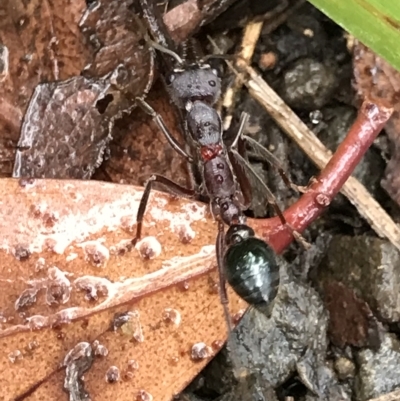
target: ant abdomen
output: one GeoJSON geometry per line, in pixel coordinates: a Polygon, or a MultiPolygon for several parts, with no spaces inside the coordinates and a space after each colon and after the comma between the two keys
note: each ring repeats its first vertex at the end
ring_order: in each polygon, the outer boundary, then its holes
{"type": "Polygon", "coordinates": [[[224,263],[226,279],[237,294],[247,302],[263,312],[268,314],[272,311],[273,302],[278,292],[280,277],[278,264],[273,250],[263,240],[254,237],[254,231],[246,225],[242,224],[231,225],[226,235],[226,244],[228,248],[224,257],[224,263]]]}

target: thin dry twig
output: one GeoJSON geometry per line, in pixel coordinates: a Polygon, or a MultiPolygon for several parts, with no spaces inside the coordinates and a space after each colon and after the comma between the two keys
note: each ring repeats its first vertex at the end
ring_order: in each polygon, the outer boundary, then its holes
{"type": "Polygon", "coordinates": [[[371,399],[368,401],[399,401],[400,399],[400,390],[395,390],[395,391],[382,395],[376,398],[371,399]]]}
{"type": "Polygon", "coordinates": [[[275,12],[264,26],[263,29],[263,34],[265,35],[271,33],[281,25],[299,9],[305,2],[305,0],[298,0],[298,1],[288,7],[287,6],[278,14],[276,16],[275,12]]]}
{"type": "MultiPolygon", "coordinates": [[[[255,47],[257,43],[263,26],[263,22],[255,22],[251,21],[246,26],[244,30],[241,46],[241,49],[238,55],[247,65],[250,65],[254,53],[255,47]]],[[[236,97],[238,92],[241,88],[245,79],[245,74],[239,72],[231,86],[226,91],[222,100],[222,104],[226,111],[226,115],[223,122],[223,128],[225,131],[229,129],[232,121],[232,115],[236,105],[236,97]]]]}

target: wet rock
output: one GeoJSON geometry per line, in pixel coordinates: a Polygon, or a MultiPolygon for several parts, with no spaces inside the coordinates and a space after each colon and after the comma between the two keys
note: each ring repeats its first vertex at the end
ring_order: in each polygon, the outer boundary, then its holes
{"type": "Polygon", "coordinates": [[[276,48],[279,53],[285,60],[288,63],[303,57],[312,57],[325,55],[326,42],[327,38],[322,25],[317,19],[310,15],[310,8],[306,6],[297,13],[288,19],[287,23],[287,27],[290,30],[276,32],[274,35],[278,36],[276,43],[276,48]],[[304,34],[304,31],[313,32],[311,37],[304,34]]]}
{"type": "Polygon", "coordinates": [[[335,280],[342,283],[347,287],[355,291],[356,295],[366,301],[374,312],[383,320],[390,323],[394,323],[400,321],[400,252],[388,241],[374,237],[364,236],[351,237],[347,236],[336,236],[331,241],[326,255],[319,268],[319,283],[335,280]]]}
{"type": "Polygon", "coordinates": [[[337,87],[335,68],[310,58],[303,58],[296,61],[292,66],[284,72],[282,84],[280,88],[279,93],[288,105],[296,109],[308,110],[310,111],[321,108],[328,103],[337,87]]]}
{"type": "Polygon", "coordinates": [[[330,316],[328,332],[332,343],[343,349],[347,345],[359,347],[369,346],[377,348],[380,344],[378,323],[368,305],[364,300],[357,297],[354,290],[350,289],[341,283],[334,280],[326,280],[323,285],[323,293],[324,301],[330,316]]]}
{"type": "MultiPolygon", "coordinates": [[[[321,300],[316,291],[300,278],[290,276],[287,272],[286,266],[281,267],[281,285],[272,314],[270,319],[254,309],[249,310],[229,339],[228,346],[232,353],[232,357],[235,363],[240,369],[251,373],[259,371],[264,382],[268,382],[271,386],[276,387],[280,385],[296,372],[298,363],[303,362],[306,355],[319,363],[325,359],[327,343],[326,335],[327,323],[327,316],[323,308],[321,300]]],[[[222,351],[209,366],[206,372],[206,385],[214,391],[220,394],[230,390],[234,382],[232,375],[226,367],[228,355],[222,351]]]]}
{"type": "Polygon", "coordinates": [[[297,364],[297,371],[302,382],[310,391],[307,394],[306,400],[321,400],[338,401],[351,400],[351,392],[349,387],[339,383],[337,378],[333,370],[324,360],[324,356],[320,354],[318,355],[314,352],[309,351],[297,364]]]}
{"type": "Polygon", "coordinates": [[[365,349],[356,353],[356,361],[358,365],[358,371],[355,382],[355,398],[360,401],[368,400],[392,391],[400,387],[400,343],[393,334],[385,334],[380,348],[376,351],[365,349]]]}
{"type": "Polygon", "coordinates": [[[354,378],[356,367],[355,369],[355,364],[349,359],[344,357],[340,357],[335,360],[334,364],[334,368],[339,380],[346,380],[354,378]]]}
{"type": "Polygon", "coordinates": [[[256,400],[263,401],[278,401],[277,397],[274,390],[270,384],[264,380],[262,380],[262,375],[258,373],[255,373],[248,376],[241,378],[238,382],[229,392],[218,398],[218,401],[252,401],[256,400]]]}

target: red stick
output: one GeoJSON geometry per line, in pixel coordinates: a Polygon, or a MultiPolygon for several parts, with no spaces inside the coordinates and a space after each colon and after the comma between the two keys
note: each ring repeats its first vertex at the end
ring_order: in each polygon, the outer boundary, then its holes
{"type": "MultiPolygon", "coordinates": [[[[303,232],[308,226],[312,222],[322,214],[342,187],[366,152],[391,116],[393,109],[376,102],[368,100],[363,103],[357,118],[344,141],[340,145],[329,162],[317,178],[312,181],[305,194],[294,204],[285,211],[284,215],[288,223],[299,233],[303,232]]],[[[292,232],[288,226],[283,226],[278,217],[264,219],[260,227],[263,239],[267,241],[277,253],[282,252],[293,240],[292,232]]]]}

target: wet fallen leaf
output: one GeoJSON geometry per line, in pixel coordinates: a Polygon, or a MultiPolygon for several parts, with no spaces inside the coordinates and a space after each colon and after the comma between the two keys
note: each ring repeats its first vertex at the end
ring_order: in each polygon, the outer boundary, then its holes
{"type": "Polygon", "coordinates": [[[390,149],[391,153],[391,158],[387,166],[385,173],[385,177],[382,181],[382,186],[396,202],[400,205],[400,105],[398,101],[400,94],[400,72],[397,71],[384,60],[358,41],[354,49],[354,70],[355,82],[358,93],[361,97],[384,99],[394,106],[394,111],[391,118],[388,122],[385,127],[386,132],[392,145],[390,149]]]}
{"type": "MultiPolygon", "coordinates": [[[[219,299],[214,253],[216,229],[205,205],[171,198],[158,192],[152,195],[145,221],[143,241],[137,245],[137,249],[129,250],[141,189],[135,187],[90,181],[26,180],[1,179],[0,184],[1,213],[0,224],[0,325],[1,351],[0,355],[1,399],[10,400],[68,399],[63,387],[66,374],[69,379],[89,365],[87,342],[96,356],[85,375],[84,382],[73,382],[71,386],[99,401],[146,399],[169,400],[187,384],[220,348],[226,336],[226,327],[219,299]]],[[[230,294],[232,314],[244,308],[244,303],[230,294]]]]}

